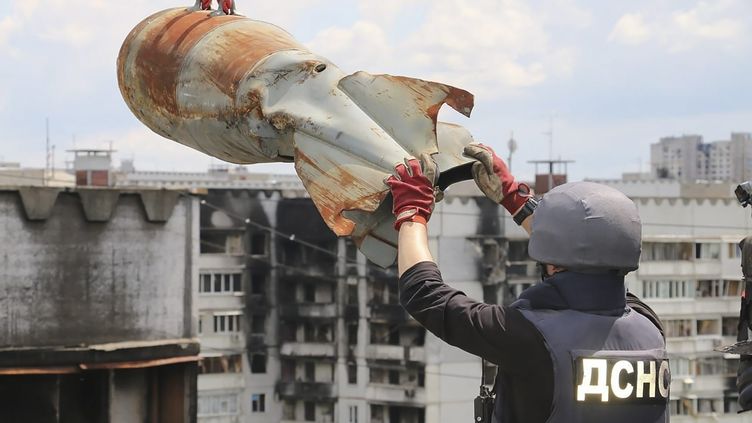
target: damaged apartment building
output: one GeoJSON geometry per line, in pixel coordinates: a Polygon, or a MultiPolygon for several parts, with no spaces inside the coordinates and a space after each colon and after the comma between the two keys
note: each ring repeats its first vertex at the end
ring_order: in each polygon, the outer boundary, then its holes
{"type": "MultiPolygon", "coordinates": [[[[384,269],[368,261],[349,239],[338,239],[326,226],[299,183],[278,180],[273,183],[253,183],[253,188],[212,188],[202,197],[198,301],[202,359],[198,384],[198,421],[208,423],[270,422],[419,423],[430,421],[457,421],[468,417],[481,380],[481,360],[440,341],[407,315],[399,303],[396,266],[384,269]]],[[[438,205],[431,222],[431,245],[448,281],[471,296],[497,302],[515,286],[528,286],[534,279],[535,266],[515,266],[514,286],[507,287],[505,256],[508,246],[502,235],[507,220],[498,208],[468,189],[468,196],[451,196],[438,205]]],[[[488,385],[492,383],[494,369],[489,369],[488,385]]]]}

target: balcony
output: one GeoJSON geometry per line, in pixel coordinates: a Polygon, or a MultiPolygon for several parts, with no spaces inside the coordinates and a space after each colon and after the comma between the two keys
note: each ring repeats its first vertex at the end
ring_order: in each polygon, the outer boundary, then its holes
{"type": "Polygon", "coordinates": [[[223,293],[219,294],[207,293],[202,293],[197,296],[198,302],[198,308],[205,310],[239,310],[244,308],[245,304],[244,293],[223,293]]]}
{"type": "Polygon", "coordinates": [[[721,275],[722,268],[720,260],[698,260],[696,261],[644,261],[640,263],[640,267],[638,273],[641,278],[653,276],[685,276],[690,277],[698,275],[704,275],[717,277],[721,275]]]}
{"type": "Polygon", "coordinates": [[[366,358],[369,360],[392,360],[405,362],[407,361],[425,363],[426,359],[425,347],[394,346],[392,345],[372,345],[374,344],[366,346],[366,358]]]}
{"type": "Polygon", "coordinates": [[[246,340],[244,335],[240,332],[236,333],[230,333],[226,334],[222,333],[217,334],[215,333],[199,334],[202,349],[207,350],[215,350],[238,351],[244,349],[246,340]]]}
{"type": "Polygon", "coordinates": [[[337,313],[336,304],[330,303],[303,303],[299,304],[289,304],[281,305],[279,309],[280,316],[284,318],[322,318],[331,319],[337,317],[337,313]]]}
{"type": "Polygon", "coordinates": [[[202,374],[198,375],[198,390],[203,391],[220,390],[235,389],[242,390],[245,386],[245,381],[243,373],[215,373],[213,374],[202,374]]]}
{"type": "Polygon", "coordinates": [[[730,345],[736,342],[734,337],[723,337],[720,335],[708,335],[706,336],[676,337],[667,338],[667,351],[672,354],[677,355],[692,355],[696,353],[703,353],[712,351],[717,347],[723,345],[730,345]]]}
{"type": "Polygon", "coordinates": [[[372,402],[397,403],[420,404],[424,404],[426,400],[425,388],[400,385],[394,385],[370,383],[367,388],[365,397],[372,402]]]}
{"type": "Polygon", "coordinates": [[[276,390],[279,396],[285,398],[289,398],[299,400],[320,400],[333,399],[335,396],[333,383],[311,382],[278,382],[276,385],[276,390]]]}
{"type": "Polygon", "coordinates": [[[310,357],[326,357],[335,358],[335,345],[332,343],[311,343],[287,342],[282,344],[280,352],[281,356],[310,357]]]}
{"type": "Polygon", "coordinates": [[[372,321],[377,321],[395,323],[402,323],[408,321],[408,316],[403,307],[399,304],[370,304],[370,317],[372,321]]]}
{"type": "Polygon", "coordinates": [[[648,298],[644,300],[658,315],[664,318],[668,316],[699,315],[699,314],[732,316],[738,314],[739,304],[739,298],[735,296],[733,297],[705,297],[683,298],[676,299],[648,298]]]}

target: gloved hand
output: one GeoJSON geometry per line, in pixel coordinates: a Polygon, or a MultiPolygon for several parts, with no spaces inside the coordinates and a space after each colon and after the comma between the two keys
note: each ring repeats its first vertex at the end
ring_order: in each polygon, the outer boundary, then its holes
{"type": "Polygon", "coordinates": [[[464,154],[479,161],[473,164],[472,171],[474,179],[477,185],[486,196],[493,201],[502,205],[512,215],[518,212],[532,195],[529,185],[517,183],[502,159],[498,157],[490,147],[477,143],[472,143],[464,147],[464,154]]]}
{"type": "Polygon", "coordinates": [[[739,395],[738,401],[742,411],[747,411],[752,410],[752,356],[748,355],[741,355],[737,379],[737,388],[739,395]]]}
{"type": "Polygon", "coordinates": [[[423,154],[420,161],[413,159],[406,160],[405,164],[401,163],[395,166],[395,174],[386,179],[385,183],[389,186],[393,197],[393,212],[396,218],[394,226],[398,232],[403,222],[411,221],[425,223],[429,220],[435,203],[434,186],[437,175],[437,167],[430,155],[423,154]]]}

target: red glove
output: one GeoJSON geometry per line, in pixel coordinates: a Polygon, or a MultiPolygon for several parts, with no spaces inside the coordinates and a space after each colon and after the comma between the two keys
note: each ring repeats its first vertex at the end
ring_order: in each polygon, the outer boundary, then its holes
{"type": "Polygon", "coordinates": [[[211,1],[213,0],[201,0],[201,9],[204,10],[210,10],[211,8],[211,1]]]}
{"type": "Polygon", "coordinates": [[[226,15],[230,15],[233,9],[234,9],[233,4],[233,0],[222,0],[221,8],[226,15]]]}
{"type": "Polygon", "coordinates": [[[518,212],[532,195],[530,188],[527,184],[517,182],[502,159],[498,157],[492,149],[486,145],[473,143],[468,145],[464,148],[464,154],[479,161],[473,165],[472,171],[476,184],[487,197],[505,207],[508,212],[513,215],[518,212]]]}
{"type": "Polygon", "coordinates": [[[425,172],[421,167],[421,162],[416,159],[408,159],[405,164],[400,163],[395,166],[395,174],[386,179],[385,183],[390,187],[393,198],[393,212],[396,218],[394,228],[398,231],[403,223],[408,221],[426,223],[430,218],[435,200],[433,182],[436,176],[436,165],[428,155],[421,156],[425,172]]]}

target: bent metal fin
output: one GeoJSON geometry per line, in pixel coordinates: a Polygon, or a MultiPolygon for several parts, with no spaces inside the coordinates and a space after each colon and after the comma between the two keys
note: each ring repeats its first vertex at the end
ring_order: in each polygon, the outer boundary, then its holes
{"type": "Polygon", "coordinates": [[[422,153],[434,154],[438,152],[438,146],[436,140],[436,129],[438,113],[442,105],[446,104],[469,118],[474,104],[474,96],[467,91],[444,84],[407,77],[382,74],[374,75],[360,71],[339,80],[338,87],[372,119],[413,157],[417,157],[422,153]]]}

